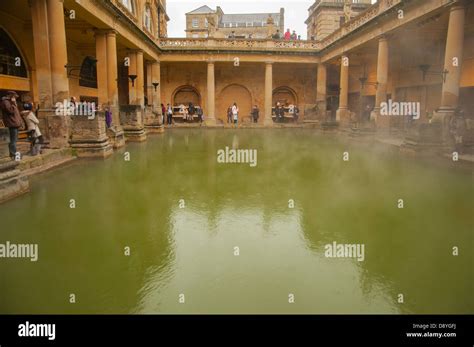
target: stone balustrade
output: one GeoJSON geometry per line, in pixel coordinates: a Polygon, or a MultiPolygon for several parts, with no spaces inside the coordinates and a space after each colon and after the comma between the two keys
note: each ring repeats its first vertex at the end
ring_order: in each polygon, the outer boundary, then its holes
{"type": "Polygon", "coordinates": [[[189,49],[198,50],[217,50],[228,49],[232,50],[237,49],[251,50],[286,51],[314,51],[319,49],[319,42],[315,41],[297,40],[293,41],[262,39],[245,39],[203,38],[162,38],[158,43],[161,49],[168,50],[185,50],[189,49]]]}
{"type": "Polygon", "coordinates": [[[261,39],[239,39],[217,38],[161,38],[158,43],[161,49],[166,50],[185,50],[189,49],[196,50],[220,50],[224,49],[235,50],[252,50],[294,52],[317,52],[329,46],[343,37],[351,33],[375,18],[385,13],[393,8],[403,2],[403,0],[380,0],[356,17],[344,24],[337,30],[320,41],[297,40],[291,41],[283,40],[261,39]]]}

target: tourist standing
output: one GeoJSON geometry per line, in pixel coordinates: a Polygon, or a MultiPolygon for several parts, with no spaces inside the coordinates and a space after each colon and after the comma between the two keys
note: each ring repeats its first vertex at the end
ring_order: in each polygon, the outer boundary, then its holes
{"type": "Polygon", "coordinates": [[[19,97],[17,93],[13,91],[8,91],[6,96],[2,98],[1,107],[3,116],[3,120],[5,127],[9,128],[10,137],[9,150],[10,157],[14,160],[16,155],[17,151],[16,145],[18,138],[18,133],[19,129],[22,125],[21,117],[18,108],[16,99],[19,97]]]}
{"type": "Polygon", "coordinates": [[[232,123],[232,105],[228,107],[227,112],[227,123],[230,124],[232,123]]]}
{"type": "Polygon", "coordinates": [[[201,107],[198,107],[197,110],[198,119],[201,124],[202,124],[203,120],[203,111],[201,107]]]}
{"type": "Polygon", "coordinates": [[[161,108],[162,122],[163,126],[165,123],[166,112],[167,112],[166,108],[162,102],[161,104],[161,108]]]}
{"type": "Polygon", "coordinates": [[[297,35],[295,30],[293,30],[293,33],[291,35],[291,40],[297,40],[297,35]]]}
{"type": "Polygon", "coordinates": [[[253,121],[254,123],[258,123],[259,115],[259,109],[257,105],[254,105],[253,109],[252,110],[252,115],[253,121]]]}
{"type": "Polygon", "coordinates": [[[43,139],[42,134],[39,127],[39,121],[35,115],[32,110],[34,106],[30,103],[25,103],[23,106],[24,111],[21,113],[25,121],[30,139],[30,155],[35,156],[41,152],[41,144],[43,143],[43,139]]]}
{"type": "Polygon", "coordinates": [[[279,123],[283,122],[284,114],[284,110],[280,102],[277,102],[275,110],[276,120],[279,123]]]}
{"type": "Polygon", "coordinates": [[[299,108],[296,106],[294,106],[294,121],[295,123],[298,122],[299,116],[299,108]]]}
{"type": "Polygon", "coordinates": [[[233,121],[235,127],[238,127],[238,117],[239,109],[235,101],[232,107],[232,111],[233,121]]]}
{"type": "Polygon", "coordinates": [[[276,33],[272,35],[272,38],[275,39],[281,39],[281,34],[278,28],[276,32],[276,33]]]}
{"type": "Polygon", "coordinates": [[[105,110],[105,119],[107,128],[110,128],[112,124],[112,113],[109,108],[110,107],[106,107],[105,110]]]}
{"type": "Polygon", "coordinates": [[[172,124],[172,120],[173,110],[170,104],[168,102],[167,107],[167,121],[168,125],[171,125],[172,124]]]}
{"type": "Polygon", "coordinates": [[[284,35],[284,39],[286,40],[290,40],[291,38],[291,36],[290,29],[288,28],[284,35]]]}
{"type": "Polygon", "coordinates": [[[192,122],[194,118],[193,119],[195,112],[195,108],[192,102],[189,102],[188,107],[188,116],[190,121],[192,122]]]}

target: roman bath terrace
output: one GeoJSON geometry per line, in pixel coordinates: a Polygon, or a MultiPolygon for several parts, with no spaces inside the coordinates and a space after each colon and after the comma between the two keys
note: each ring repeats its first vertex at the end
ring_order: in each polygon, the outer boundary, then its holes
{"type": "MultiPolygon", "coordinates": [[[[267,38],[225,38],[210,21],[206,37],[168,38],[168,16],[166,0],[0,0],[0,97],[14,91],[20,112],[31,102],[44,140],[42,152],[32,156],[27,128],[20,127],[16,152],[11,159],[9,125],[0,123],[0,243],[38,245],[38,260],[28,264],[0,258],[0,269],[10,284],[1,295],[12,299],[0,303],[0,311],[33,313],[224,312],[367,312],[462,313],[472,311],[472,254],[467,255],[472,236],[472,171],[474,160],[474,2],[459,0],[380,0],[361,7],[354,1],[352,13],[327,34],[314,33],[313,40],[286,40],[274,37],[276,26],[271,16],[262,25],[268,32],[267,38]],[[39,292],[28,297],[19,269],[29,276],[46,273],[36,284],[39,292]],[[439,288],[430,290],[431,277],[445,276],[439,288]],[[239,107],[237,124],[229,111],[234,102],[239,107]],[[287,307],[289,294],[297,294],[296,306],[287,307]],[[285,259],[286,264],[276,270],[270,263],[285,259]],[[408,258],[416,270],[398,264],[408,258]],[[269,300],[250,303],[253,294],[269,300]],[[65,282],[51,288],[60,273],[65,282]],[[345,256],[347,248],[357,250],[354,257],[345,256]],[[432,263],[443,269],[442,276],[431,268],[432,263]],[[72,294],[80,298],[75,307],[69,299],[72,294]],[[273,290],[279,278],[283,278],[281,290],[273,290]],[[266,247],[271,251],[256,265],[266,247]],[[311,277],[313,264],[321,277],[311,277]],[[251,272],[253,288],[243,269],[251,272]],[[325,256],[325,244],[329,246],[332,256],[325,256]],[[197,276],[212,285],[200,285],[197,276]],[[55,297],[68,297],[64,304],[55,297]]],[[[310,10],[308,24],[328,8],[334,8],[343,2],[316,0],[310,10]]]]}

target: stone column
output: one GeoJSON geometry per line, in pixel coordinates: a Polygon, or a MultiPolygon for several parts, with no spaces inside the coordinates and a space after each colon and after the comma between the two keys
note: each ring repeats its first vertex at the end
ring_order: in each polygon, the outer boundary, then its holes
{"type": "Polygon", "coordinates": [[[107,130],[107,134],[111,143],[115,149],[125,146],[125,139],[123,129],[120,123],[118,93],[118,76],[117,57],[116,36],[116,32],[113,30],[109,30],[106,34],[107,67],[107,91],[109,107],[112,112],[112,120],[113,126],[107,130]]]}
{"type": "Polygon", "coordinates": [[[209,126],[216,126],[215,111],[215,66],[213,61],[209,61],[207,65],[207,97],[208,95],[207,102],[207,116],[205,119],[205,124],[209,126]]]}
{"type": "Polygon", "coordinates": [[[326,103],[327,95],[327,70],[326,65],[321,63],[322,64],[318,64],[317,73],[317,85],[316,90],[317,88],[316,101],[317,105],[320,112],[321,120],[326,120],[326,111],[327,107],[326,103]]]}
{"type": "MultiPolygon", "coordinates": [[[[69,100],[69,84],[66,67],[68,62],[64,15],[63,0],[47,0],[48,30],[52,93],[52,103],[54,108],[56,103],[62,103],[66,100],[69,100]]],[[[69,146],[69,138],[71,122],[70,116],[62,114],[48,113],[45,118],[47,125],[46,137],[49,141],[50,148],[62,148],[69,146]]]]}
{"type": "Polygon", "coordinates": [[[63,0],[47,0],[48,26],[49,43],[51,66],[51,74],[53,97],[53,105],[57,102],[62,102],[69,99],[69,89],[67,73],[65,66],[68,62],[64,15],[63,0]]]}
{"type": "Polygon", "coordinates": [[[273,62],[266,62],[265,69],[265,85],[264,116],[264,126],[273,126],[272,113],[272,104],[273,82],[273,62]]]}
{"type": "MultiPolygon", "coordinates": [[[[118,75],[117,58],[116,35],[116,31],[111,30],[106,33],[106,41],[107,63],[107,88],[108,100],[110,105],[113,109],[118,111],[118,75]]],[[[118,125],[119,124],[117,112],[113,112],[113,120],[114,124],[118,125]]]]}
{"type": "Polygon", "coordinates": [[[156,61],[152,63],[151,68],[151,70],[152,68],[150,85],[155,82],[159,83],[156,89],[152,88],[152,93],[154,109],[157,113],[161,115],[162,114],[161,105],[161,71],[160,62],[156,61]]]}
{"type": "Polygon", "coordinates": [[[107,54],[107,41],[106,34],[101,31],[96,31],[95,36],[96,49],[97,69],[97,80],[98,102],[102,110],[103,108],[102,106],[109,103],[108,88],[108,77],[107,54]]]}
{"type": "Polygon", "coordinates": [[[129,105],[134,105],[138,103],[137,100],[137,88],[138,84],[137,63],[137,57],[136,52],[132,51],[130,51],[128,55],[129,58],[128,75],[133,75],[137,76],[135,80],[132,82],[129,78],[129,105]]]}
{"type": "Polygon", "coordinates": [[[145,94],[148,102],[148,106],[152,108],[153,109],[154,108],[153,91],[154,89],[152,85],[152,62],[148,61],[145,62],[146,71],[145,94]]]}
{"type": "Polygon", "coordinates": [[[341,60],[340,81],[340,86],[339,105],[338,109],[336,113],[336,121],[340,122],[343,121],[343,122],[348,120],[348,95],[349,73],[349,58],[346,56],[342,56],[341,60]]]}
{"type": "Polygon", "coordinates": [[[140,50],[136,52],[136,64],[137,78],[135,82],[136,88],[136,103],[141,106],[143,107],[144,105],[144,92],[145,88],[144,83],[144,68],[143,51],[140,50]]]}
{"type": "Polygon", "coordinates": [[[120,110],[120,121],[123,127],[125,136],[127,141],[140,142],[146,140],[146,134],[144,124],[146,117],[143,100],[144,92],[144,79],[143,56],[143,51],[130,51],[129,56],[130,60],[129,71],[128,75],[137,75],[132,87],[132,83],[129,79],[129,105],[121,105],[120,110]]]}
{"type": "Polygon", "coordinates": [[[465,16],[465,6],[460,2],[453,4],[450,10],[445,56],[444,67],[448,72],[446,76],[446,81],[442,87],[441,109],[449,109],[454,110],[458,105],[459,91],[461,72],[463,53],[464,32],[465,16]],[[457,60],[457,64],[455,64],[455,60],[457,60]]]}
{"type": "Polygon", "coordinates": [[[38,94],[38,98],[37,100],[41,109],[52,109],[52,94],[51,67],[48,31],[47,11],[46,0],[30,0],[29,2],[31,9],[33,39],[35,62],[36,77],[38,94]]]}
{"type": "MultiPolygon", "coordinates": [[[[371,120],[377,122],[380,115],[380,111],[382,102],[386,102],[387,96],[388,69],[388,57],[389,53],[388,46],[388,42],[386,37],[381,37],[378,42],[378,48],[377,71],[377,83],[376,96],[374,108],[371,114],[371,120]]],[[[387,117],[390,117],[385,115],[383,123],[387,125],[389,124],[387,117]]]]}
{"type": "Polygon", "coordinates": [[[162,114],[160,96],[160,85],[158,84],[155,91],[154,83],[160,83],[160,63],[156,61],[147,63],[147,89],[148,104],[149,104],[146,108],[144,124],[146,129],[148,133],[161,133],[164,131],[162,114]]]}

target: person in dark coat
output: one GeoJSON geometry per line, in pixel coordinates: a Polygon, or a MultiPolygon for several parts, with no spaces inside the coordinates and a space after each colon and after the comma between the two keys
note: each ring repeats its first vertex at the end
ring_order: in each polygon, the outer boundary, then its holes
{"type": "Polygon", "coordinates": [[[22,125],[22,122],[16,99],[19,97],[17,93],[13,91],[8,91],[6,96],[3,97],[1,101],[1,107],[3,118],[3,122],[5,127],[9,128],[10,138],[9,149],[10,157],[14,160],[16,155],[17,151],[16,145],[18,138],[18,133],[19,129],[22,125]]]}
{"type": "Polygon", "coordinates": [[[280,102],[277,102],[277,104],[275,110],[276,121],[280,123],[282,123],[284,118],[284,112],[285,112],[283,107],[282,106],[280,102]]]}
{"type": "Polygon", "coordinates": [[[259,109],[257,105],[254,105],[253,109],[252,110],[252,115],[253,121],[254,123],[258,123],[259,115],[259,109]]]}

